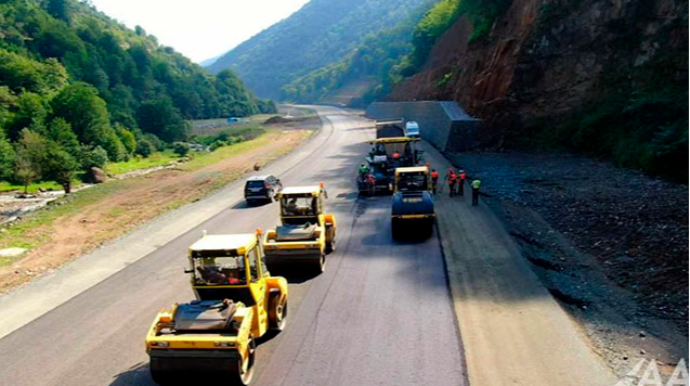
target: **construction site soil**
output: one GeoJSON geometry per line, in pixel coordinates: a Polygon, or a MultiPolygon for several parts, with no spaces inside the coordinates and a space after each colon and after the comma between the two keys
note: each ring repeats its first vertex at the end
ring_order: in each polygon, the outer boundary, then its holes
{"type": "Polygon", "coordinates": [[[653,359],[670,371],[681,358],[688,357],[688,187],[648,177],[638,172],[579,156],[509,152],[505,153],[467,153],[450,157],[455,165],[464,167],[470,177],[481,179],[484,198],[504,221],[511,234],[521,246],[522,253],[547,288],[582,326],[594,349],[619,371],[632,366],[640,359],[653,359]]]}

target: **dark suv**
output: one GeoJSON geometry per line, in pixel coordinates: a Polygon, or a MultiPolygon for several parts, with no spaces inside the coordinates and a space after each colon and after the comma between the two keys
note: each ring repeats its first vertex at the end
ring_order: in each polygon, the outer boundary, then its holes
{"type": "Polygon", "coordinates": [[[276,195],[281,192],[283,187],[280,180],[271,175],[266,175],[264,176],[255,176],[251,177],[246,181],[244,194],[248,205],[258,201],[265,201],[272,202],[276,195]]]}

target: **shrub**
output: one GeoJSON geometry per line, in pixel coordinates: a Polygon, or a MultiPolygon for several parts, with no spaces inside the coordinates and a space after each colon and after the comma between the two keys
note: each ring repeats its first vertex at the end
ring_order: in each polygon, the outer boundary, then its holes
{"type": "Polygon", "coordinates": [[[181,142],[177,142],[173,144],[173,149],[174,153],[182,157],[186,156],[189,153],[190,149],[189,145],[185,143],[181,142]]]}
{"type": "Polygon", "coordinates": [[[88,170],[93,167],[95,167],[103,169],[108,161],[108,155],[106,151],[100,146],[96,146],[95,148],[83,148],[82,163],[82,167],[84,170],[88,170]]]}

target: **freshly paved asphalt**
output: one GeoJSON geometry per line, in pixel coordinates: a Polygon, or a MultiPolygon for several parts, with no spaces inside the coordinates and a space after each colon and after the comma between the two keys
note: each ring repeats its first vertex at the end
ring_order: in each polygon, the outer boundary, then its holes
{"type": "MultiPolygon", "coordinates": [[[[329,195],[326,208],[338,218],[338,250],[328,257],[326,272],[318,277],[290,277],[290,308],[288,328],[279,335],[265,339],[259,347],[255,385],[467,385],[461,341],[450,295],[440,245],[436,236],[423,242],[399,244],[390,239],[389,197],[358,198],[354,181],[356,170],[368,148],[366,141],[375,137],[366,120],[336,108],[318,108],[325,121],[322,136],[326,145],[316,147],[310,158],[288,157],[272,167],[285,169],[285,162],[295,162],[280,177],[286,186],[326,183],[329,195]]],[[[252,232],[258,227],[271,228],[278,220],[277,204],[248,208],[242,201],[234,200],[220,213],[31,322],[0,339],[0,385],[68,385],[152,385],[143,341],[145,333],[158,310],[175,302],[187,301],[193,297],[188,278],[183,272],[186,261],[186,250],[206,229],[210,234],[252,232]]]]}

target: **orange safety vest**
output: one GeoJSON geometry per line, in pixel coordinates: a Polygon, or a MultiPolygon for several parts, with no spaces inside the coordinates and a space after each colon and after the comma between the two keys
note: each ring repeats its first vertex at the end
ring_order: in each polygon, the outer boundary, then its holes
{"type": "Polygon", "coordinates": [[[456,179],[457,179],[457,175],[453,173],[451,175],[450,173],[449,179],[449,183],[455,183],[456,179]]]}
{"type": "Polygon", "coordinates": [[[466,179],[466,175],[464,172],[460,174],[460,178],[461,180],[465,180],[466,179]]]}
{"type": "Polygon", "coordinates": [[[394,152],[392,156],[393,156],[393,159],[397,159],[400,158],[400,153],[396,152],[394,152]]]}
{"type": "Polygon", "coordinates": [[[431,174],[431,177],[435,179],[438,179],[439,177],[439,173],[437,171],[433,171],[431,174]]]}

